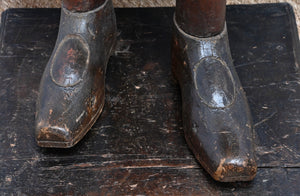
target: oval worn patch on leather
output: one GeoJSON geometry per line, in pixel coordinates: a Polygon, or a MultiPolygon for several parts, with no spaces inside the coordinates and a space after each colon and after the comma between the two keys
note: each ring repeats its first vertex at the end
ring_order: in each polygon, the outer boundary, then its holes
{"type": "Polygon", "coordinates": [[[200,61],[196,66],[194,75],[194,79],[196,86],[197,92],[200,97],[209,107],[216,108],[222,108],[227,107],[232,104],[235,98],[235,88],[234,81],[232,77],[231,73],[225,62],[217,57],[210,56],[208,57],[203,57],[200,61]]]}
{"type": "Polygon", "coordinates": [[[81,81],[86,70],[88,65],[90,52],[87,44],[84,39],[83,39],[78,35],[67,35],[62,41],[59,45],[52,60],[51,68],[50,72],[52,80],[59,86],[68,87],[73,86],[77,84],[81,81]]]}

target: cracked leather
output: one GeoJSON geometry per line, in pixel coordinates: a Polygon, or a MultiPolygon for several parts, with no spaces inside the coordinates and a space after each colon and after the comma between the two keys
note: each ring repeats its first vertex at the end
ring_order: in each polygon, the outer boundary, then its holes
{"type": "Polygon", "coordinates": [[[74,146],[85,135],[95,122],[101,113],[104,104],[105,94],[105,77],[106,67],[114,46],[116,39],[116,21],[113,6],[111,0],[107,0],[99,7],[87,12],[72,12],[62,7],[60,26],[56,44],[50,59],[45,69],[41,80],[37,104],[36,121],[36,139],[39,146],[44,147],[66,148],[74,146]]]}
{"type": "Polygon", "coordinates": [[[253,128],[251,115],[247,100],[236,72],[233,66],[229,45],[226,24],[224,30],[218,35],[206,38],[199,38],[186,34],[177,24],[174,16],[174,30],[172,48],[172,66],[173,72],[180,85],[182,97],[183,123],[186,140],[189,146],[197,159],[204,168],[215,180],[226,182],[251,180],[255,177],[257,168],[254,155],[253,138],[253,128]]]}

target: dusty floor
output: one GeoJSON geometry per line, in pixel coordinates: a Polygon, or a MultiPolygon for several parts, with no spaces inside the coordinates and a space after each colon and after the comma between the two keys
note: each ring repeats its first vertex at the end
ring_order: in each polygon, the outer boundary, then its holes
{"type": "MultiPolygon", "coordinates": [[[[2,13],[5,9],[12,8],[16,8],[27,7],[27,8],[34,7],[32,8],[41,7],[60,7],[61,1],[62,0],[47,0],[49,1],[41,0],[0,0],[0,13],[2,13]]],[[[115,7],[166,7],[175,6],[175,0],[121,0],[113,0],[114,2],[115,7]]],[[[278,2],[286,2],[290,3],[293,7],[296,15],[299,35],[300,35],[300,0],[227,0],[227,4],[248,4],[278,2]]]]}

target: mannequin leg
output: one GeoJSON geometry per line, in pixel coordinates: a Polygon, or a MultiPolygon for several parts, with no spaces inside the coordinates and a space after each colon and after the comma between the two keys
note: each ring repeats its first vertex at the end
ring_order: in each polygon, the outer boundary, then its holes
{"type": "Polygon", "coordinates": [[[74,146],[78,142],[79,142],[96,121],[100,114],[104,105],[105,91],[105,78],[106,66],[116,40],[116,21],[113,6],[111,0],[64,0],[61,15],[61,19],[57,41],[51,57],[46,67],[41,80],[37,105],[36,120],[36,136],[37,144],[42,147],[67,148],[74,146]]]}
{"type": "Polygon", "coordinates": [[[199,37],[209,37],[221,33],[224,27],[225,21],[226,4],[226,0],[177,0],[176,5],[175,16],[176,14],[176,20],[178,24],[186,33],[199,37]]]}
{"type": "Polygon", "coordinates": [[[243,181],[251,180],[255,177],[257,168],[254,155],[253,140],[253,128],[251,114],[246,97],[232,62],[225,20],[225,16],[226,0],[177,0],[177,4],[174,19],[174,30],[172,50],[172,66],[173,72],[181,87],[183,119],[183,123],[186,141],[197,159],[202,166],[215,180],[224,182],[243,181]]]}
{"type": "Polygon", "coordinates": [[[71,11],[76,12],[84,12],[92,10],[98,7],[104,3],[106,1],[104,0],[63,0],[63,7],[71,11]]]}

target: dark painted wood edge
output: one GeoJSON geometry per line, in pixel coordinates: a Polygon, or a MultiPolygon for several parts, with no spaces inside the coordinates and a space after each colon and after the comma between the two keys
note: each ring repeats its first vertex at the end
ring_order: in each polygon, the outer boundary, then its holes
{"type": "Polygon", "coordinates": [[[282,3],[285,5],[285,9],[289,12],[288,17],[289,15],[289,20],[291,28],[292,28],[291,31],[293,42],[293,46],[295,62],[297,63],[298,70],[297,70],[299,73],[300,69],[300,42],[299,37],[296,20],[294,10],[291,4],[287,3],[282,3]]]}

